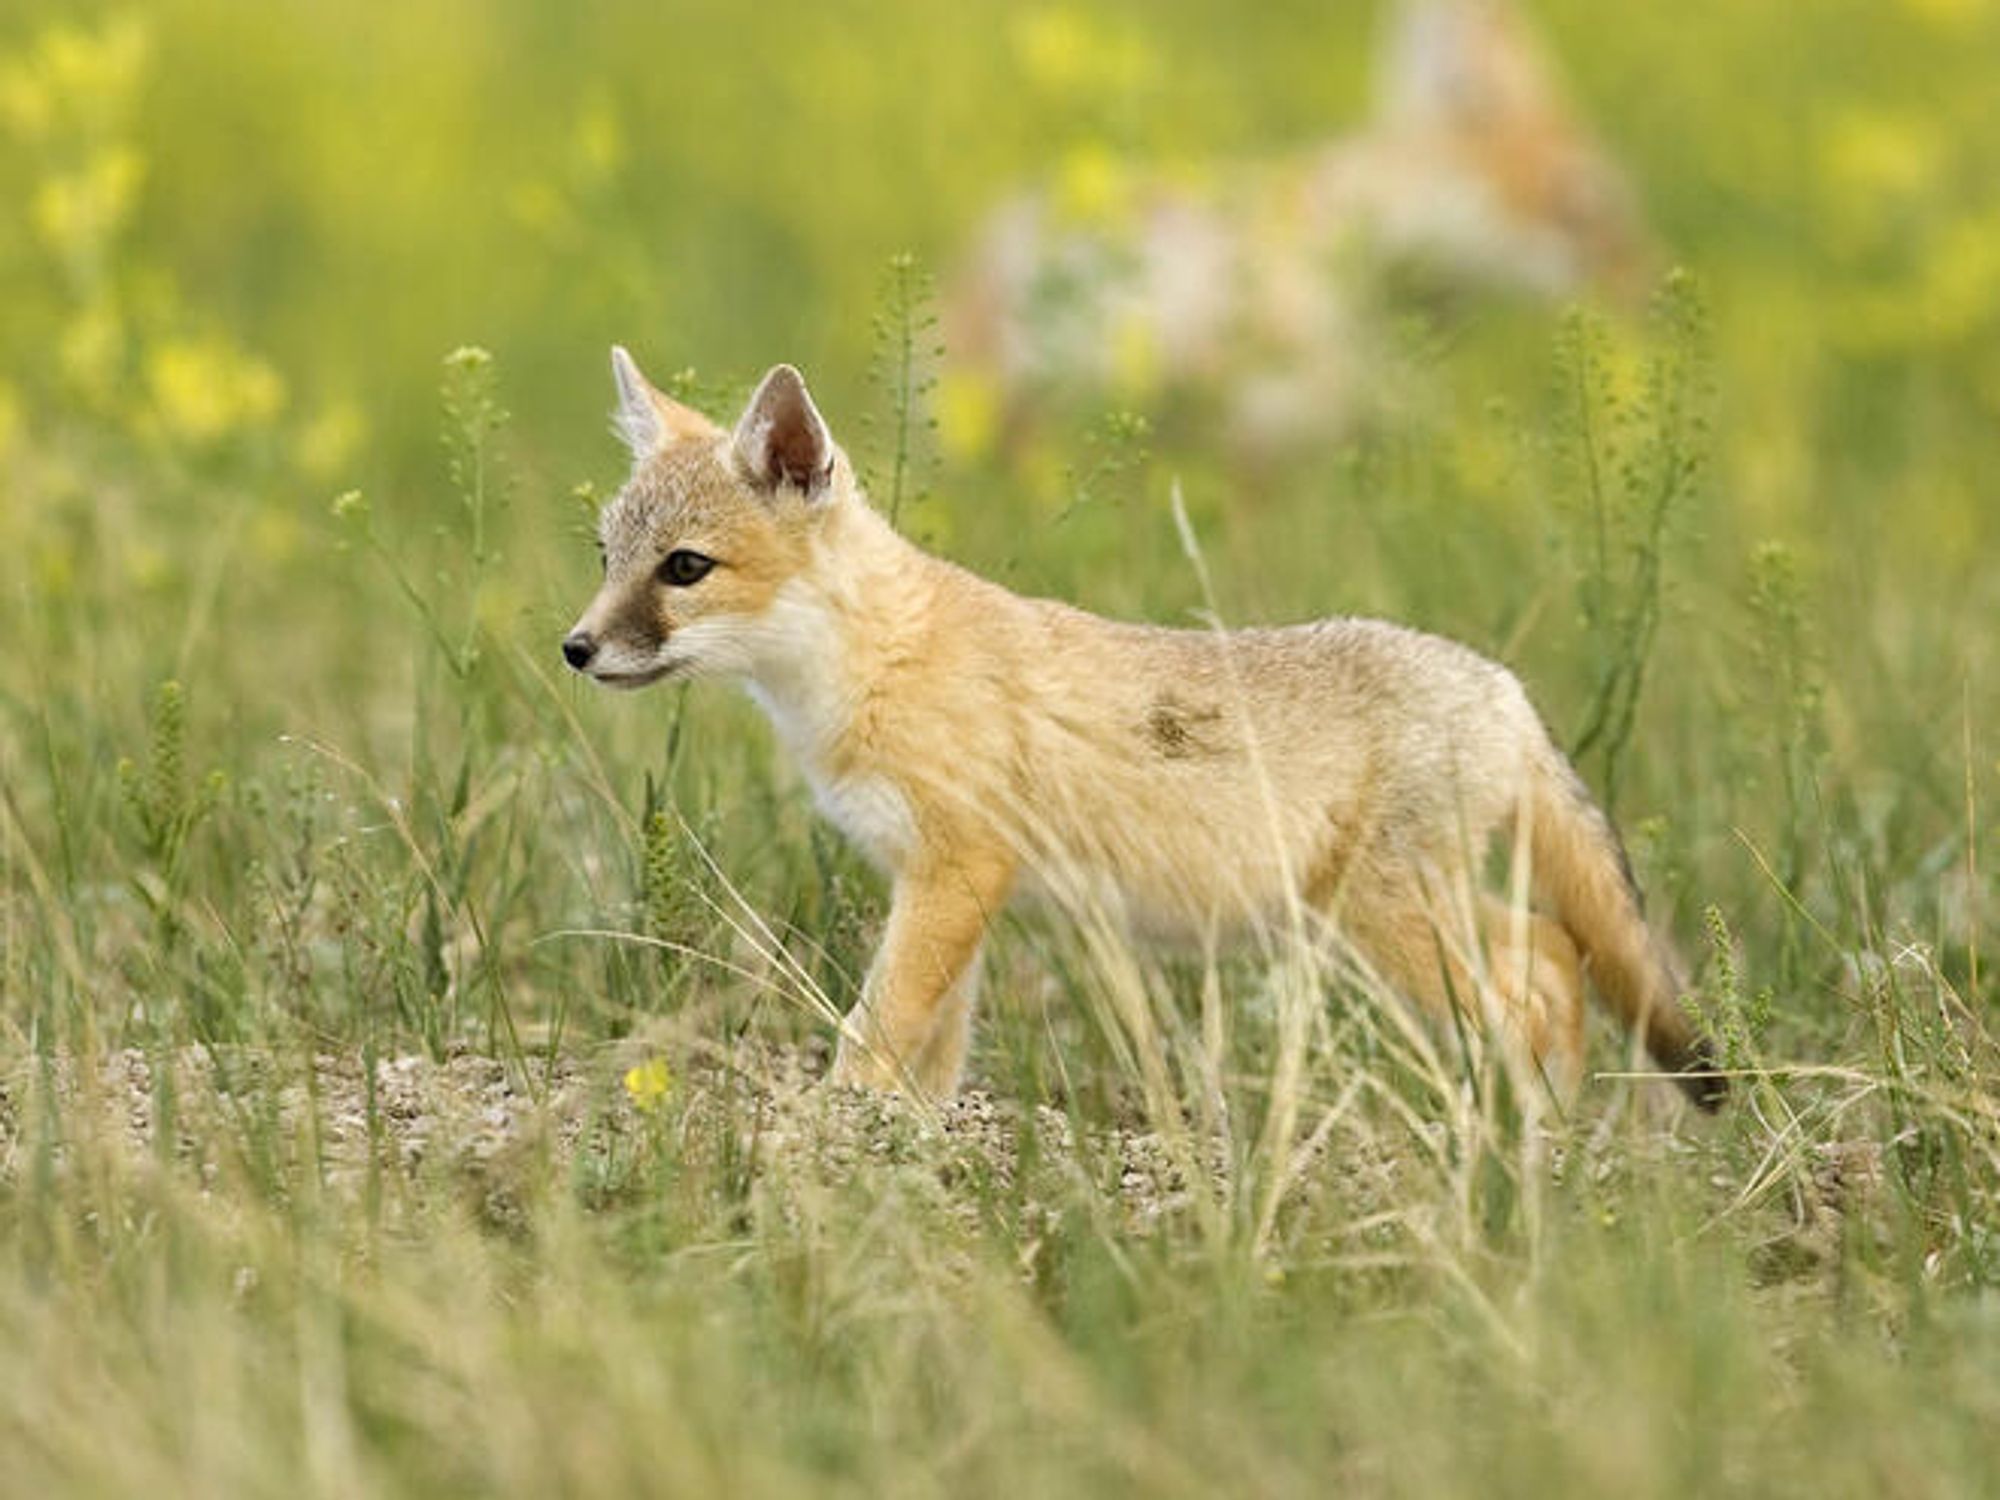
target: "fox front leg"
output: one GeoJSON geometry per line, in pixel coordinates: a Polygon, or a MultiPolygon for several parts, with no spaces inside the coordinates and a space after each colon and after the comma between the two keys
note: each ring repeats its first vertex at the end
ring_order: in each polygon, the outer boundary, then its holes
{"type": "Polygon", "coordinates": [[[960,998],[969,1003],[973,970],[988,923],[1005,902],[1014,872],[1011,859],[996,858],[974,861],[920,862],[897,876],[884,937],[870,968],[862,999],[843,1021],[832,1081],[887,1090],[912,1089],[933,1095],[946,1095],[956,1084],[966,1018],[956,1010],[960,998]],[[950,1028],[952,1037],[939,1037],[939,1027],[950,1028]]]}

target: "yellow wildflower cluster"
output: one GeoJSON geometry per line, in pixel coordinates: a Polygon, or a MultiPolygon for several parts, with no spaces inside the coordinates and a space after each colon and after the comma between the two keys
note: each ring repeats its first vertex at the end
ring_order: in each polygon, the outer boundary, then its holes
{"type": "Polygon", "coordinates": [[[57,137],[99,139],[116,129],[135,94],[148,52],[148,31],[142,19],[131,13],[112,18],[94,31],[66,23],[49,26],[21,53],[0,61],[0,124],[25,141],[38,142],[57,137]]]}
{"type": "Polygon", "coordinates": [[[128,221],[143,175],[143,162],[137,152],[124,145],[109,145],[96,150],[76,169],[48,177],[37,188],[30,207],[30,220],[45,246],[61,260],[75,262],[101,253],[128,221]]]}
{"type": "Polygon", "coordinates": [[[1831,119],[1820,134],[1818,156],[1831,226],[1847,251],[1865,252],[1907,230],[1910,216],[1921,212],[1944,181],[1949,165],[1945,139],[1936,124],[1911,113],[1852,108],[1831,119]]]}
{"type": "Polygon", "coordinates": [[[1135,177],[1124,160],[1102,142],[1086,141],[1067,151],[1058,163],[1054,200],[1057,212],[1066,222],[1110,226],[1128,222],[1135,207],[1135,177]]]}
{"type": "Polygon", "coordinates": [[[1102,18],[1064,7],[1041,7],[1021,13],[1012,26],[1011,40],[1016,58],[1029,83],[1046,94],[1075,100],[1131,93],[1150,85],[1161,73],[1159,57],[1141,30],[1130,25],[1114,29],[1102,18]]]}
{"type": "Polygon", "coordinates": [[[167,340],[150,349],[145,360],[145,384],[154,414],[166,435],[192,446],[210,445],[273,418],[285,403],[285,386],[275,369],[221,338],[167,340]]]}
{"type": "Polygon", "coordinates": [[[1837,115],[1820,134],[1818,162],[1832,244],[1853,267],[1853,281],[1835,299],[1841,315],[1831,321],[1842,344],[1853,351],[1880,355],[1973,341],[2000,319],[2000,212],[1963,191],[1971,167],[1941,121],[1914,112],[1856,108],[1837,115]]]}
{"type": "MultiPolygon", "coordinates": [[[[61,22],[44,27],[22,51],[0,59],[0,128],[33,147],[42,164],[38,180],[28,194],[23,221],[65,278],[72,299],[56,334],[55,363],[69,389],[86,405],[186,447],[210,447],[274,417],[286,403],[286,385],[271,366],[222,335],[181,332],[171,285],[142,303],[129,298],[130,268],[118,261],[119,246],[136,213],[148,166],[133,137],[130,117],[143,82],[149,51],[148,27],[136,14],[125,14],[88,28],[61,22]],[[126,396],[136,369],[141,400],[126,396]]],[[[313,434],[319,457],[338,457],[352,448],[352,423],[335,419],[313,434]]]]}

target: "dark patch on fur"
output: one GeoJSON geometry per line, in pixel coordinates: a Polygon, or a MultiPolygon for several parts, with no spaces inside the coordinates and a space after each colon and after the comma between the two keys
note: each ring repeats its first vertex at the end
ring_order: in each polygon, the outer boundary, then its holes
{"type": "Polygon", "coordinates": [[[1342,895],[1356,863],[1363,853],[1364,825],[1353,813],[1349,804],[1343,803],[1328,807],[1325,816],[1327,839],[1325,849],[1315,865],[1309,869],[1303,895],[1310,906],[1324,911],[1332,908],[1342,895]]]}
{"type": "Polygon", "coordinates": [[[1189,707],[1166,695],[1156,700],[1148,712],[1145,722],[1145,732],[1152,747],[1162,758],[1178,760],[1213,756],[1219,752],[1211,733],[1222,717],[1220,709],[1189,707]]]}
{"type": "Polygon", "coordinates": [[[650,574],[630,585],[620,599],[609,623],[607,635],[635,647],[650,650],[659,648],[668,632],[650,574]]]}

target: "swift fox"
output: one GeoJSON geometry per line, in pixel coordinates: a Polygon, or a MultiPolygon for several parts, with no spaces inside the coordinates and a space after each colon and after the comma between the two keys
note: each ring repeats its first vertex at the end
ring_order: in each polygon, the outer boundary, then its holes
{"type": "Polygon", "coordinates": [[[1585,977],[1696,1101],[1713,1108],[1723,1088],[1677,1004],[1682,980],[1646,925],[1618,842],[1509,672],[1461,645],[1390,624],[1356,618],[1223,633],[1111,622],[1054,601],[1023,598],[916,548],[870,506],[796,369],[780,364],[767,374],[730,432],[656,390],[617,348],[618,426],[636,459],[631,478],[600,516],[604,581],[561,646],[569,666],[612,688],[718,674],[741,678],[804,770],[824,811],[894,882],[886,930],[838,1045],[836,1079],[949,1096],[963,1067],[983,935],[1010,897],[1036,895],[1108,916],[1134,935],[1211,943],[1304,919],[1433,1014],[1496,994],[1504,1030],[1565,1090],[1581,1080],[1585,977]],[[1544,911],[1476,894],[1487,844],[1511,832],[1544,911]]]}
{"type": "Polygon", "coordinates": [[[991,213],[947,293],[944,308],[952,380],[992,401],[1002,425],[1016,428],[1039,402],[1059,391],[1114,389],[1136,399],[1213,396],[1230,441],[1248,457],[1287,450],[1344,427],[1384,385],[1388,300],[1374,284],[1385,271],[1414,266],[1442,289],[1499,291],[1556,299],[1592,287],[1625,295],[1645,281],[1649,238],[1632,189],[1616,162],[1566,105],[1528,25],[1509,0],[1397,0],[1385,25],[1373,116],[1361,129],[1285,158],[1225,164],[1212,180],[1099,173],[1013,198],[991,213]]]}

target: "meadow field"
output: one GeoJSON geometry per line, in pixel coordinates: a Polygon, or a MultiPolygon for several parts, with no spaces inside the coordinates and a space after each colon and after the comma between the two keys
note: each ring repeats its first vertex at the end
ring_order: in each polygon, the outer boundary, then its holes
{"type": "Polygon", "coordinates": [[[821,6],[511,0],[10,0],[0,15],[0,1489],[0,1494],[1981,1495],[2000,1490],[2000,661],[2000,4],[1979,0],[1704,0],[1672,7],[1541,0],[1529,8],[1576,104],[1633,178],[1659,250],[1640,296],[1572,305],[1386,289],[1396,372],[1370,416],[1327,443],[1250,465],[1133,386],[1070,400],[1014,445],[939,345],[939,290],[992,204],[1034,181],[1113,208],[1138,173],[1214,174],[1330,137],[1363,115],[1376,7],[1179,0],[821,6]],[[598,580],[590,519],[628,467],[607,427],[610,344],[725,420],[770,363],[798,363],[880,503],[927,545],[1018,589],[1175,624],[1377,614],[1457,637],[1513,666],[1619,826],[1735,1090],[1718,1117],[1698,1117],[1597,1021],[1590,1083],[1566,1113],[1520,1097],[1473,1036],[1436,1036],[1352,976],[1239,960],[1206,966],[1011,918],[992,947],[967,1093],[942,1109],[815,1087],[882,918],[883,883],[821,820],[751,704],[720,683],[610,695],[565,671],[556,647],[598,580]]]}

